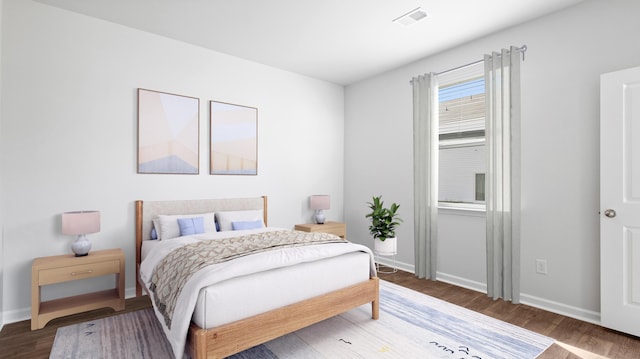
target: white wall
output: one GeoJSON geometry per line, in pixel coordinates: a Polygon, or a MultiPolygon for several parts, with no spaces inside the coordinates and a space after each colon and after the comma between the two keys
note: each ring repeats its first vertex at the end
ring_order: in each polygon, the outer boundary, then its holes
{"type": "Polygon", "coordinates": [[[485,212],[443,208],[439,210],[438,237],[445,239],[439,243],[437,253],[438,268],[437,279],[480,291],[486,292],[486,249],[484,240],[486,228],[485,212]]]}
{"type": "MultiPolygon", "coordinates": [[[[29,1],[6,0],[2,20],[2,91],[0,163],[4,245],[4,279],[1,306],[6,322],[29,318],[30,303],[30,273],[32,258],[68,253],[72,237],[60,235],[60,213],[71,210],[96,209],[101,211],[101,232],[89,236],[95,250],[117,247],[125,249],[127,260],[126,286],[130,292],[134,286],[134,200],[269,196],[270,225],[288,227],[311,220],[312,213],[308,208],[308,195],[318,193],[332,195],[332,208],[327,213],[328,219],[342,221],[344,117],[344,92],[343,87],[254,63],[140,31],[29,1]],[[136,88],[151,89],[200,98],[200,175],[136,175],[136,88]],[[258,108],[258,176],[212,176],[208,174],[209,122],[208,100],[229,102],[258,108]]],[[[50,297],[92,289],[93,283],[75,283],[51,288],[43,296],[50,297]]]]}
{"type": "MultiPolygon", "coordinates": [[[[599,74],[640,65],[640,49],[636,44],[640,26],[636,16],[640,13],[640,2],[633,0],[588,0],[580,5],[498,33],[346,87],[345,99],[345,219],[349,224],[349,238],[370,245],[365,218],[366,208],[364,204],[372,195],[382,194],[384,198],[401,204],[401,213],[405,221],[398,234],[400,238],[398,259],[408,267],[413,266],[412,163],[412,146],[411,77],[426,72],[438,72],[480,59],[484,53],[511,45],[527,45],[526,59],[522,67],[522,218],[521,289],[523,301],[542,307],[592,321],[598,321],[600,308],[599,251],[599,74]],[[548,260],[548,275],[534,273],[537,258],[548,260]]],[[[483,273],[484,268],[468,268],[468,262],[439,255],[439,269],[457,273],[439,273],[439,277],[454,277],[471,272],[483,273]]],[[[439,245],[441,251],[452,251],[447,246],[453,243],[462,251],[469,251],[484,240],[484,233],[469,234],[465,239],[442,236],[439,245]]],[[[442,220],[440,224],[447,226],[452,221],[442,220]]],[[[468,226],[464,220],[455,226],[468,226]]]]}

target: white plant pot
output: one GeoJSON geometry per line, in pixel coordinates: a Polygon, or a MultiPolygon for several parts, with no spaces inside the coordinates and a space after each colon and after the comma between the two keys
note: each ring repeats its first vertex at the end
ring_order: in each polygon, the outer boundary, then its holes
{"type": "Polygon", "coordinates": [[[384,242],[378,239],[374,239],[374,252],[379,255],[393,255],[397,254],[397,237],[387,238],[384,242]]]}

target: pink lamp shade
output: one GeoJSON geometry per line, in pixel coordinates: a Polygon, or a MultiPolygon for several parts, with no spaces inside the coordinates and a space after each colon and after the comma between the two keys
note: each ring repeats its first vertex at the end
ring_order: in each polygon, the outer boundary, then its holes
{"type": "Polygon", "coordinates": [[[62,214],[62,234],[77,235],[76,239],[73,243],[71,247],[76,256],[87,256],[91,248],[91,244],[86,237],[86,234],[95,233],[100,231],[100,211],[75,211],[73,212],[67,212],[62,214]]]}
{"type": "Polygon", "coordinates": [[[330,195],[311,195],[310,198],[310,208],[316,211],[315,216],[315,220],[317,224],[324,224],[325,220],[324,210],[328,210],[330,207],[330,195]]]}
{"type": "Polygon", "coordinates": [[[330,196],[328,195],[314,195],[310,196],[310,208],[314,210],[326,210],[330,209],[330,196]]]}

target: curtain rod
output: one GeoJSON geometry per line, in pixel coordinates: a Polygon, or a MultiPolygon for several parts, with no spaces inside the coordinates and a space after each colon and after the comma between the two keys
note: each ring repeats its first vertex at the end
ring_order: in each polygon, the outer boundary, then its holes
{"type": "MultiPolygon", "coordinates": [[[[440,75],[457,70],[471,66],[480,63],[484,61],[484,59],[482,59],[470,63],[453,68],[436,73],[436,75],[440,75]]],[[[528,46],[524,45],[515,49],[518,51],[522,53],[523,61],[525,56],[524,55],[527,50],[527,47],[528,46]]]]}

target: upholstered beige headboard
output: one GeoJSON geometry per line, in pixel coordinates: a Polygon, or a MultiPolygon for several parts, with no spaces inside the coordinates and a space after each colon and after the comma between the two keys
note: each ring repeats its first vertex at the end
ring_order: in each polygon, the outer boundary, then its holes
{"type": "Polygon", "coordinates": [[[142,288],[139,281],[139,268],[141,260],[141,248],[143,240],[150,240],[151,234],[152,219],[156,218],[160,214],[168,215],[185,214],[193,214],[224,211],[251,210],[263,210],[264,222],[266,226],[268,222],[267,203],[267,195],[262,197],[218,199],[179,200],[161,201],[145,201],[139,200],[135,201],[136,246],[136,295],[140,296],[142,292],[142,288]]]}

